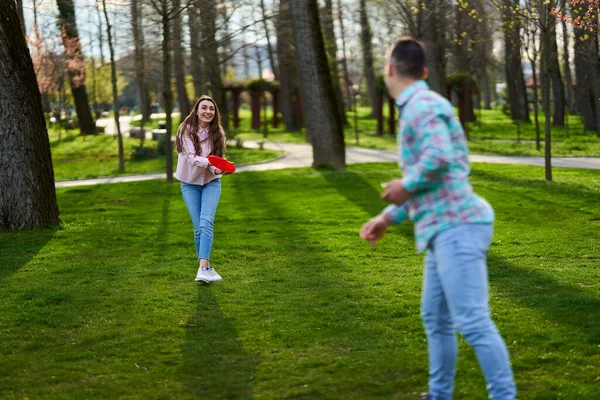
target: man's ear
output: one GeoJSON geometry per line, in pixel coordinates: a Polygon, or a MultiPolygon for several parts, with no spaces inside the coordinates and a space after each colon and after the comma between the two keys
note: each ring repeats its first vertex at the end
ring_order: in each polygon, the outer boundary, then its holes
{"type": "Polygon", "coordinates": [[[391,62],[387,64],[387,69],[386,73],[388,77],[390,77],[394,75],[394,68],[391,62]]]}
{"type": "Polygon", "coordinates": [[[423,80],[426,80],[428,77],[429,71],[427,67],[424,67],[423,70],[423,80]]]}

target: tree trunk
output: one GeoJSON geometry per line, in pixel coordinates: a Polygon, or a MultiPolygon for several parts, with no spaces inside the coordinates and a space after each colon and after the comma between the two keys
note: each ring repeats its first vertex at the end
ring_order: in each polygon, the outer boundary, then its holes
{"type": "Polygon", "coordinates": [[[371,115],[375,117],[375,111],[377,106],[376,101],[376,80],[373,62],[373,53],[372,46],[373,36],[368,17],[366,6],[366,0],[360,0],[360,20],[361,30],[360,37],[363,59],[363,73],[366,80],[368,101],[371,105],[371,115]]]}
{"type": "Polygon", "coordinates": [[[575,94],[578,108],[585,130],[597,132],[600,137],[600,120],[597,116],[597,107],[600,109],[594,95],[594,87],[593,83],[595,74],[594,70],[597,66],[594,60],[598,58],[598,45],[596,40],[589,36],[588,32],[579,29],[575,29],[575,65],[576,81],[575,94]]]}
{"type": "Polygon", "coordinates": [[[344,80],[346,92],[346,107],[351,110],[353,103],[353,96],[352,83],[350,80],[348,68],[346,46],[345,32],[343,18],[343,12],[341,0],[337,0],[338,12],[338,19],[340,26],[342,49],[342,61],[341,59],[344,80]]]}
{"type": "Polygon", "coordinates": [[[313,167],[329,166],[339,169],[345,168],[345,152],[343,132],[337,106],[337,101],[332,83],[320,27],[317,0],[291,0],[291,7],[295,41],[304,107],[307,117],[307,130],[310,134],[313,151],[313,167]]]}
{"type": "Polygon", "coordinates": [[[338,102],[338,111],[343,125],[347,124],[343,97],[340,86],[340,78],[337,59],[337,53],[338,49],[337,47],[333,21],[333,17],[332,0],[325,0],[325,6],[322,15],[323,19],[324,35],[326,48],[330,62],[329,63],[332,77],[332,81],[338,102]]]}
{"type": "Polygon", "coordinates": [[[102,18],[100,8],[97,4],[98,0],[95,0],[96,4],[96,9],[98,21],[98,50],[99,48],[101,66],[105,66],[104,46],[103,42],[104,44],[102,29],[103,24],[102,23],[102,18]]]}
{"type": "Polygon", "coordinates": [[[140,111],[142,116],[141,125],[142,134],[140,140],[140,146],[143,146],[145,138],[144,129],[145,124],[149,121],[151,112],[150,95],[148,84],[146,80],[144,47],[144,39],[142,26],[143,18],[141,10],[138,2],[141,0],[131,0],[132,35],[134,42],[135,70],[136,79],[138,87],[140,111]]]}
{"type": "Polygon", "coordinates": [[[505,70],[509,105],[512,119],[529,122],[530,120],[528,109],[527,98],[521,56],[521,48],[522,44],[521,37],[521,25],[518,14],[514,10],[515,5],[512,0],[505,0],[504,5],[505,7],[503,16],[504,28],[505,50],[505,70]]]}
{"type": "Polygon", "coordinates": [[[27,32],[25,25],[23,10],[23,1],[21,0],[17,0],[17,4],[19,15],[19,17],[23,32],[26,36],[27,32]]]}
{"type": "Polygon", "coordinates": [[[56,225],[60,222],[55,190],[54,176],[48,135],[42,108],[41,98],[30,54],[23,32],[15,0],[0,0],[0,7],[3,17],[0,26],[0,58],[2,65],[0,77],[0,171],[0,230],[19,230],[56,225]]]}
{"type": "Polygon", "coordinates": [[[538,93],[538,83],[535,58],[534,60],[531,60],[531,64],[533,77],[534,93],[533,97],[534,107],[534,115],[536,134],[536,150],[540,151],[541,145],[540,143],[541,139],[540,135],[539,114],[539,107],[538,102],[539,104],[538,93]]]}
{"type": "Polygon", "coordinates": [[[565,92],[560,70],[560,66],[557,41],[556,36],[556,18],[550,18],[549,23],[550,57],[550,70],[552,81],[552,86],[554,105],[553,118],[552,122],[554,126],[565,126],[565,92]]]}
{"type": "Polygon", "coordinates": [[[173,11],[175,15],[173,19],[173,35],[172,40],[174,63],[174,71],[176,83],[176,88],[179,105],[181,122],[185,119],[190,112],[191,108],[185,85],[185,65],[184,50],[182,44],[182,35],[181,16],[180,12],[181,4],[181,0],[173,0],[172,3],[173,7],[173,11]]]}
{"type": "Polygon", "coordinates": [[[279,70],[273,49],[271,43],[271,35],[270,30],[268,25],[268,21],[266,9],[265,5],[264,0],[260,0],[260,6],[262,13],[264,32],[265,30],[265,36],[267,43],[267,47],[269,60],[275,80],[279,82],[280,76],[279,70]]]}
{"type": "Polygon", "coordinates": [[[220,68],[218,49],[218,44],[216,38],[216,0],[205,0],[202,2],[201,19],[201,31],[203,39],[203,52],[205,64],[209,85],[209,90],[211,95],[217,104],[222,117],[222,124],[227,127],[228,113],[226,98],[226,93],[223,89],[223,85],[220,68]]]}
{"type": "Polygon", "coordinates": [[[118,101],[117,78],[113,43],[111,30],[112,26],[111,27],[106,7],[106,0],[102,0],[103,11],[105,18],[110,57],[111,69],[111,79],[113,100],[114,118],[117,127],[118,145],[118,151],[119,163],[118,168],[121,173],[125,171],[124,157],[123,142],[120,124],[120,113],[118,101]]]}
{"type": "Polygon", "coordinates": [[[75,10],[73,0],[57,0],[57,4],[59,12],[59,25],[65,49],[66,60],[68,75],[80,127],[80,131],[82,135],[95,134],[96,130],[95,124],[91,114],[88,97],[85,84],[85,70],[83,62],[83,54],[79,40],[75,16],[75,10]]]}
{"type": "Polygon", "coordinates": [[[489,110],[491,110],[492,94],[491,96],[492,89],[490,88],[489,75],[487,69],[488,68],[483,68],[481,78],[482,76],[483,95],[484,109],[489,110]]]}
{"type": "Polygon", "coordinates": [[[171,137],[172,135],[172,122],[173,96],[171,84],[171,55],[170,51],[171,39],[171,33],[169,9],[168,0],[161,0],[161,6],[159,14],[161,15],[163,30],[162,52],[163,54],[162,76],[163,84],[163,98],[166,116],[166,133],[165,137],[166,167],[166,179],[167,183],[173,183],[173,164],[172,160],[173,154],[171,137]]]}
{"type": "MultiPolygon", "coordinates": [[[[570,37],[566,21],[561,20],[562,25],[563,37],[563,69],[565,77],[566,85],[566,108],[568,113],[573,113],[576,111],[574,90],[572,79],[572,75],[570,61],[570,37]]],[[[563,5],[561,9],[566,10],[566,0],[562,0],[563,5]]]]}
{"type": "Polygon", "coordinates": [[[201,97],[206,92],[204,76],[204,71],[202,55],[202,37],[200,33],[200,27],[199,14],[201,7],[201,0],[196,0],[188,9],[188,20],[190,32],[190,39],[191,55],[190,59],[191,63],[191,71],[194,82],[195,96],[197,98],[201,97]]]}
{"type": "Polygon", "coordinates": [[[540,14],[542,17],[542,28],[540,32],[542,45],[541,48],[541,76],[542,98],[543,110],[545,118],[545,177],[547,181],[552,181],[551,152],[551,116],[550,95],[552,76],[551,78],[552,46],[550,36],[548,20],[555,17],[550,16],[547,5],[542,5],[540,14]]]}
{"type": "Polygon", "coordinates": [[[449,46],[446,34],[451,30],[445,15],[450,15],[451,9],[445,0],[432,0],[428,6],[421,9],[422,16],[420,19],[425,27],[422,38],[426,46],[426,56],[428,61],[429,69],[428,82],[431,89],[444,96],[446,92],[446,73],[447,57],[446,50],[449,46]]]}
{"type": "Polygon", "coordinates": [[[294,99],[295,87],[297,84],[297,65],[295,56],[293,50],[294,45],[291,26],[290,0],[281,0],[280,3],[278,16],[276,22],[277,47],[280,75],[280,105],[284,123],[287,131],[295,131],[301,128],[301,121],[297,112],[296,103],[294,99]]]}

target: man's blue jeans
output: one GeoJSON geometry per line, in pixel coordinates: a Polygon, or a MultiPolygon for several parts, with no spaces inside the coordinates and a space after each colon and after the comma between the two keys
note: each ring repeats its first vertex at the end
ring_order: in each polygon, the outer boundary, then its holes
{"type": "Polygon", "coordinates": [[[456,331],[462,334],[474,349],[485,376],[489,397],[495,400],[516,399],[516,390],[507,347],[491,319],[488,301],[487,253],[493,233],[493,226],[489,224],[464,224],[442,231],[433,238],[426,254],[421,313],[428,340],[429,356],[429,394],[435,400],[452,398],[457,356],[457,344],[456,331]]]}
{"type": "Polygon", "coordinates": [[[191,217],[194,229],[194,238],[198,259],[209,259],[213,241],[214,229],[214,219],[221,192],[221,184],[220,179],[216,179],[204,185],[195,185],[182,182],[181,187],[182,195],[191,217]]]}

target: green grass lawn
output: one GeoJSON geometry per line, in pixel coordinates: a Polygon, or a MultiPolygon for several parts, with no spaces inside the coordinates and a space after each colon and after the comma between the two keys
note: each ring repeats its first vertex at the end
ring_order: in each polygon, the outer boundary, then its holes
{"type": "MultiPolygon", "coordinates": [[[[134,174],[162,172],[166,171],[166,160],[164,156],[143,160],[135,160],[130,157],[134,147],[140,144],[139,139],[124,137],[125,171],[121,174],[118,170],[118,141],[116,136],[105,135],[81,136],[74,130],[58,132],[57,130],[49,130],[54,171],[56,180],[63,180],[134,174]]],[[[276,150],[242,149],[232,146],[228,148],[228,159],[239,165],[268,160],[280,156],[284,152],[276,150]]],[[[146,140],[143,146],[156,149],[157,145],[156,141],[146,140]]],[[[177,156],[174,152],[173,163],[175,170],[177,163],[177,156]]]]}
{"type": "MultiPolygon", "coordinates": [[[[62,229],[0,234],[0,397],[6,399],[415,399],[426,389],[427,367],[426,342],[419,315],[423,255],[415,254],[410,224],[393,228],[374,251],[357,237],[361,224],[384,207],[379,199],[380,183],[400,175],[393,164],[351,165],[346,172],[304,169],[234,174],[223,179],[223,193],[217,214],[212,262],[224,281],[208,286],[192,282],[196,271],[191,224],[177,185],[156,181],[57,190],[63,225],[62,229]]],[[[496,233],[489,255],[490,297],[493,316],[509,346],[521,399],[600,399],[600,240],[600,180],[596,171],[554,169],[555,183],[543,182],[543,168],[473,164],[474,188],[494,205],[497,214],[496,233]]],[[[485,399],[485,385],[472,350],[461,339],[455,399],[485,399]]]]}
{"type": "MultiPolygon", "coordinates": [[[[539,118],[542,146],[540,150],[536,150],[535,143],[528,142],[535,139],[535,125],[532,112],[530,123],[523,123],[519,125],[520,135],[517,131],[517,125],[499,110],[475,110],[479,120],[469,124],[470,146],[472,154],[492,154],[522,156],[544,156],[544,148],[543,144],[545,119],[542,113],[539,118]]],[[[579,116],[570,115],[568,119],[568,129],[564,127],[552,127],[552,155],[557,156],[600,156],[600,139],[592,132],[585,132],[579,116]]],[[[385,134],[377,135],[377,120],[370,116],[370,108],[358,108],[357,116],[358,138],[358,144],[356,138],[353,112],[346,112],[349,124],[344,129],[346,145],[389,150],[396,148],[396,136],[387,134],[387,121],[383,121],[385,134]]],[[[237,132],[228,132],[228,135],[244,140],[264,140],[263,130],[254,130],[250,129],[251,112],[247,110],[240,110],[241,123],[237,132]]],[[[304,130],[287,132],[281,123],[277,129],[269,127],[267,139],[282,142],[306,143],[304,130]]],[[[173,122],[173,129],[177,129],[180,120],[176,117],[173,122]]],[[[157,127],[158,120],[152,120],[151,127],[157,127]]],[[[267,115],[271,118],[273,112],[269,109],[267,115]]],[[[384,116],[387,116],[387,105],[384,109],[384,116]]]]}

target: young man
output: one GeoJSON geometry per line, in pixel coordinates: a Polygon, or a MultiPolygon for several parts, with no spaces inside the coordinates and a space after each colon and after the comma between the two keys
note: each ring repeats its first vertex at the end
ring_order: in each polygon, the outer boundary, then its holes
{"type": "Polygon", "coordinates": [[[446,99],[429,89],[424,79],[427,74],[423,45],[412,39],[403,37],[393,45],[385,71],[385,81],[389,94],[395,99],[400,112],[398,139],[403,178],[393,180],[385,185],[382,198],[390,204],[382,213],[364,224],[360,236],[374,246],[392,224],[399,224],[409,217],[414,222],[417,251],[426,251],[421,313],[428,341],[429,359],[429,387],[426,399],[452,399],[457,353],[456,331],[460,332],[474,349],[485,377],[490,398],[497,400],[516,399],[516,391],[507,348],[491,319],[488,302],[487,252],[492,238],[494,213],[490,205],[475,194],[468,180],[469,171],[468,152],[463,130],[454,113],[453,107],[446,99]]]}

